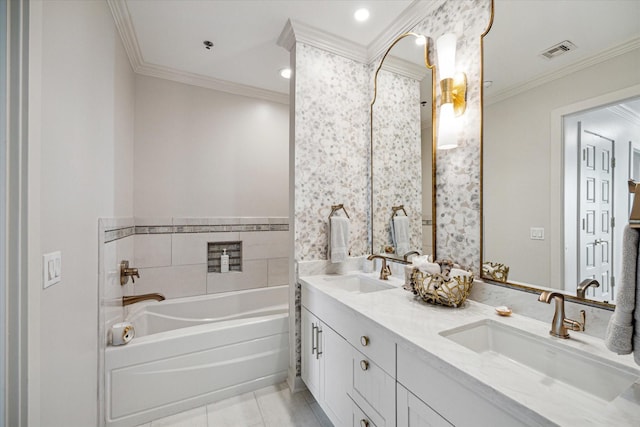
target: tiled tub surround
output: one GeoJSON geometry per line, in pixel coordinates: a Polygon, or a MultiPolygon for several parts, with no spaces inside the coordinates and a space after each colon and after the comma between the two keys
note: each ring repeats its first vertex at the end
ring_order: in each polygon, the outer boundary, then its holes
{"type": "Polygon", "coordinates": [[[174,218],[172,219],[136,219],[136,233],[134,237],[135,252],[132,264],[139,269],[141,278],[137,279],[134,288],[134,294],[159,292],[170,298],[208,294],[254,288],[288,284],[289,252],[288,218],[260,218],[186,219],[174,218]],[[207,273],[207,242],[242,241],[242,272],[233,271],[226,273],[207,273]]]}

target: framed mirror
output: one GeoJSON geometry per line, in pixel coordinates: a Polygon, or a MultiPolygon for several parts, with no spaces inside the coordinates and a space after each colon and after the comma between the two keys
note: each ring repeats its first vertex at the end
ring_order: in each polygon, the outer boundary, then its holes
{"type": "Polygon", "coordinates": [[[575,296],[583,279],[597,279],[601,286],[585,290],[585,297],[596,304],[615,303],[615,279],[619,276],[622,229],[628,220],[630,200],[626,179],[635,177],[640,150],[640,2],[621,0],[521,1],[495,0],[493,26],[483,40],[483,76],[482,217],[482,277],[487,280],[528,289],[558,289],[575,296]]]}
{"type": "Polygon", "coordinates": [[[372,253],[404,261],[412,254],[434,254],[435,241],[433,223],[434,205],[434,190],[433,121],[434,109],[433,74],[428,55],[429,39],[414,33],[405,33],[397,38],[384,55],[375,70],[373,96],[371,107],[371,195],[372,253]]]}

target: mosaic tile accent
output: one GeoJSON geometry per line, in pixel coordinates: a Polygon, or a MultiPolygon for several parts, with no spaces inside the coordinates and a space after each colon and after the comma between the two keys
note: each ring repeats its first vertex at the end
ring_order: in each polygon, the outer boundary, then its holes
{"type": "Polygon", "coordinates": [[[135,234],[135,227],[131,226],[129,227],[106,230],[104,232],[104,238],[103,243],[107,243],[131,236],[135,234]]]}
{"type": "Polygon", "coordinates": [[[383,70],[379,73],[377,84],[378,88],[376,101],[373,107],[373,246],[374,253],[387,245],[393,245],[391,230],[391,222],[392,206],[404,205],[410,224],[410,248],[422,249],[422,177],[420,111],[420,83],[416,80],[383,70]]]}
{"type": "Polygon", "coordinates": [[[480,258],[480,181],[481,101],[480,97],[481,79],[481,35],[486,29],[490,20],[491,0],[450,1],[440,0],[441,5],[435,9],[434,13],[416,26],[415,30],[436,39],[447,32],[456,32],[458,22],[463,24],[463,33],[458,35],[456,60],[457,70],[466,72],[468,81],[467,106],[466,112],[461,118],[461,131],[458,148],[446,151],[437,151],[436,158],[436,251],[438,258],[450,258],[473,269],[475,274],[479,274],[480,258]]]}
{"type": "Polygon", "coordinates": [[[327,259],[327,226],[331,205],[343,203],[350,216],[350,251],[352,256],[363,255],[369,251],[369,200],[370,182],[369,178],[370,162],[369,157],[370,145],[368,131],[371,82],[369,72],[370,67],[298,42],[295,48],[296,75],[295,80],[295,216],[295,252],[297,261],[327,259]]]}

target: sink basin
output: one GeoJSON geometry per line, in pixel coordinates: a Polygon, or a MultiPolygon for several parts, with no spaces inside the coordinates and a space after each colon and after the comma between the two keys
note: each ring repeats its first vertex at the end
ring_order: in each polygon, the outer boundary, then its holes
{"type": "Polygon", "coordinates": [[[606,401],[611,401],[629,388],[640,376],[640,372],[630,368],[564,345],[547,337],[542,337],[487,319],[442,332],[441,335],[487,358],[500,358],[506,363],[515,363],[521,367],[535,371],[540,381],[548,384],[557,381],[567,384],[606,401]]]}
{"type": "Polygon", "coordinates": [[[335,289],[349,293],[364,293],[375,292],[394,288],[394,286],[379,280],[364,276],[356,275],[351,276],[338,276],[324,279],[327,285],[335,289]]]}

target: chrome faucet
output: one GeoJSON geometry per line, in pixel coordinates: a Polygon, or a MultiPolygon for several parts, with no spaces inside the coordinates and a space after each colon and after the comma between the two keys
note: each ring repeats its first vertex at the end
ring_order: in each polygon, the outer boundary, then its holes
{"type": "Polygon", "coordinates": [[[122,296],[122,305],[125,306],[133,304],[139,302],[147,300],[151,300],[162,301],[166,299],[162,294],[156,293],[151,293],[147,294],[138,295],[130,296],[122,296]]]}
{"type": "Polygon", "coordinates": [[[576,331],[584,331],[586,320],[586,314],[584,310],[580,310],[582,323],[565,317],[564,301],[565,301],[563,294],[555,292],[543,291],[537,300],[549,304],[553,298],[555,302],[555,310],[550,332],[549,333],[553,336],[565,339],[570,337],[568,330],[569,329],[576,331]]]}
{"type": "Polygon", "coordinates": [[[385,257],[380,255],[375,255],[373,254],[368,256],[367,260],[373,260],[377,258],[382,260],[382,267],[381,269],[379,278],[382,280],[388,280],[388,278],[391,274],[391,270],[389,266],[387,265],[387,261],[385,257]]]}
{"type": "Polygon", "coordinates": [[[584,279],[579,285],[577,289],[577,297],[580,298],[585,299],[586,290],[591,286],[596,287],[596,288],[600,286],[599,282],[597,280],[593,279],[584,279]]]}
{"type": "Polygon", "coordinates": [[[135,283],[134,277],[140,278],[138,268],[129,268],[129,260],[123,260],[120,264],[120,282],[122,286],[128,283],[129,277],[131,277],[133,283],[135,283]]]}

